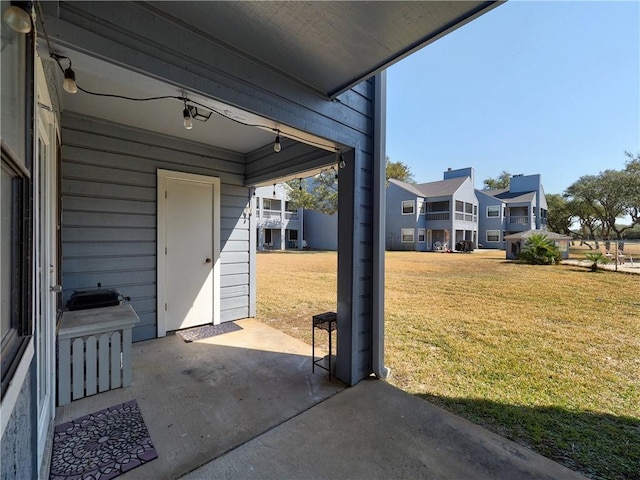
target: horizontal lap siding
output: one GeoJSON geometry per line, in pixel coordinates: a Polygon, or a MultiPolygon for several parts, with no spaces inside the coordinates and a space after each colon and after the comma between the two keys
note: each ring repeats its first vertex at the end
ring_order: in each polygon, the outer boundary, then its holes
{"type": "Polygon", "coordinates": [[[358,380],[367,376],[373,371],[372,362],[372,327],[371,323],[372,309],[372,295],[373,233],[373,202],[372,187],[373,167],[372,156],[366,151],[361,151],[362,160],[356,163],[356,178],[355,187],[357,191],[355,195],[356,223],[358,232],[356,236],[357,240],[354,246],[354,260],[357,262],[353,280],[354,286],[353,304],[354,320],[353,333],[356,337],[354,356],[355,357],[353,378],[358,380]]]}
{"type": "MultiPolygon", "coordinates": [[[[344,146],[345,152],[358,150],[360,170],[352,174],[355,204],[341,207],[341,215],[350,222],[339,243],[343,258],[353,255],[360,261],[374,262],[372,239],[376,223],[372,219],[374,190],[371,176],[374,151],[375,119],[375,85],[373,79],[364,82],[332,100],[320,96],[269,68],[219,44],[215,40],[165,16],[143,2],[121,2],[116,9],[107,2],[59,2],[56,9],[43,6],[48,13],[46,26],[52,37],[63,44],[74,45],[98,57],[146,73],[150,76],[270,119],[283,127],[290,126],[344,146]],[[179,46],[191,45],[187,50],[179,46]]],[[[339,361],[350,365],[339,376],[353,384],[371,371],[371,329],[374,323],[370,307],[365,308],[358,299],[363,295],[373,297],[372,292],[363,292],[367,284],[360,281],[359,263],[352,264],[345,260],[340,263],[339,276],[346,289],[338,293],[340,316],[345,320],[340,328],[339,361]]],[[[278,155],[267,147],[246,157],[246,169],[235,170],[233,158],[220,159],[218,169],[222,184],[236,185],[264,183],[313,168],[336,163],[335,154],[295,144],[283,136],[283,149],[278,155]]],[[[109,162],[119,162],[120,167],[128,171],[128,160],[147,162],[151,159],[161,168],[171,169],[173,149],[164,150],[165,143],[144,142],[141,146],[128,136],[131,149],[108,154],[109,162]]],[[[221,258],[222,263],[242,263],[235,254],[247,252],[247,239],[229,233],[239,206],[235,204],[222,208],[222,223],[227,239],[224,243],[221,258]]],[[[128,194],[117,199],[135,201],[136,186],[120,185],[128,194]]],[[[206,167],[180,159],[195,173],[207,174],[206,167]]],[[[246,313],[234,306],[223,312],[222,319],[246,313]]],[[[228,288],[237,288],[239,279],[234,272],[234,281],[223,282],[221,297],[228,288]]],[[[255,285],[249,287],[251,302],[250,312],[255,309],[255,285]]],[[[254,265],[254,246],[250,246],[249,266],[254,265]]],[[[144,241],[129,232],[130,244],[144,241]]],[[[102,146],[97,144],[95,155],[101,155],[102,146]]],[[[95,164],[102,165],[102,157],[96,156],[95,164]]],[[[78,153],[67,149],[69,155],[78,153]]]]}
{"type": "Polygon", "coordinates": [[[249,190],[242,186],[244,166],[242,157],[210,148],[66,113],[63,117],[62,147],[63,283],[65,300],[75,289],[94,288],[99,281],[103,287],[117,288],[132,299],[131,303],[141,320],[132,333],[135,341],[156,337],[156,240],[157,210],[156,199],[157,169],[177,170],[221,178],[221,320],[225,321],[246,317],[249,311],[249,219],[243,216],[249,200],[249,190]]]}

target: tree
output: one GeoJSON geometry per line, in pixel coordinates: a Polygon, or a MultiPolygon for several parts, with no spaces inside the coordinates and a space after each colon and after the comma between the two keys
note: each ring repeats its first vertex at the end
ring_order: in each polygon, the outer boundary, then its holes
{"type": "Polygon", "coordinates": [[[510,184],[511,175],[508,171],[503,170],[500,175],[496,178],[488,178],[483,181],[484,185],[484,190],[499,189],[509,188],[510,184]]]}
{"type": "Polygon", "coordinates": [[[387,155],[385,162],[386,170],[386,184],[388,184],[390,178],[396,179],[408,183],[415,183],[412,173],[409,166],[400,161],[392,162],[387,155]]]}
{"type": "Polygon", "coordinates": [[[546,198],[548,209],[547,226],[550,231],[569,235],[572,233],[570,229],[573,222],[574,214],[568,201],[562,195],[556,194],[547,194],[546,198]]]}
{"type": "Polygon", "coordinates": [[[596,175],[584,175],[566,189],[565,196],[572,200],[573,205],[578,207],[577,212],[582,226],[588,223],[592,225],[595,217],[600,228],[602,237],[608,240],[614,232],[616,238],[621,238],[623,232],[632,226],[621,226],[615,223],[617,219],[625,216],[629,211],[628,207],[629,201],[627,196],[630,175],[622,171],[607,170],[596,175]]]}
{"type": "Polygon", "coordinates": [[[542,265],[558,264],[561,259],[561,255],[554,241],[550,239],[544,234],[532,234],[527,239],[518,257],[520,261],[531,264],[542,265]]]}
{"type": "Polygon", "coordinates": [[[316,204],[316,199],[312,192],[307,189],[307,180],[299,179],[301,180],[293,180],[286,183],[292,189],[289,193],[289,204],[290,208],[295,209],[302,208],[308,210],[313,210],[316,204]]]}
{"type": "Polygon", "coordinates": [[[335,213],[338,208],[338,199],[337,176],[334,172],[322,172],[314,177],[302,180],[293,180],[286,183],[293,189],[289,193],[289,206],[295,209],[300,208],[316,211],[330,215],[335,213]]]}

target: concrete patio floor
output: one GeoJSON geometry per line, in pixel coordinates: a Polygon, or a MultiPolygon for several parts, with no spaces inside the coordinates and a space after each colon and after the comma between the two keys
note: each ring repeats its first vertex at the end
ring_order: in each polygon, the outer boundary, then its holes
{"type": "Polygon", "coordinates": [[[372,377],[347,390],[339,381],[329,382],[327,373],[320,369],[311,374],[310,346],[253,319],[236,321],[241,330],[186,344],[174,335],[133,345],[133,385],[75,401],[56,410],[56,424],[132,399],[137,400],[158,454],[158,458],[119,477],[123,479],[205,479],[222,478],[299,479],[376,478],[491,479],[567,479],[584,477],[548,459],[372,377]]]}
{"type": "Polygon", "coordinates": [[[175,479],[265,432],[321,402],[346,387],[338,381],[329,382],[326,374],[312,373],[311,362],[311,347],[254,319],[234,322],[241,330],[189,343],[174,335],[133,344],[133,382],[130,387],[117,389],[74,401],[56,409],[56,425],[129,400],[136,399],[159,457],[123,475],[118,479],[175,479]]]}

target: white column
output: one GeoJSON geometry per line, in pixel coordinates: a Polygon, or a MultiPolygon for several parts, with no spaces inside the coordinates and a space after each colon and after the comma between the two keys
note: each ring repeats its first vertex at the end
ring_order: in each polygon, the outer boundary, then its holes
{"type": "Polygon", "coordinates": [[[281,228],[281,250],[285,251],[286,245],[286,231],[285,200],[285,190],[283,187],[281,190],[281,206],[280,210],[281,228]]]}
{"type": "Polygon", "coordinates": [[[302,250],[303,248],[303,232],[304,234],[303,227],[303,208],[299,208],[298,211],[298,216],[300,227],[299,226],[298,237],[298,249],[302,250]]]}

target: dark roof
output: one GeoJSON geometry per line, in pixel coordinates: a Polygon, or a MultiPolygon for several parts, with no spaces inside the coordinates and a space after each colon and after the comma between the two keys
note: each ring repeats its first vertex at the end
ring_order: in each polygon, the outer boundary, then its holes
{"type": "Polygon", "coordinates": [[[418,196],[425,197],[433,197],[452,196],[469,177],[458,177],[456,178],[419,184],[411,184],[394,179],[390,179],[389,182],[397,185],[418,196]]]}
{"type": "Polygon", "coordinates": [[[493,189],[491,190],[477,190],[477,191],[493,197],[498,199],[513,202],[531,202],[534,198],[536,193],[535,191],[525,192],[510,192],[509,189],[493,189]]]}

